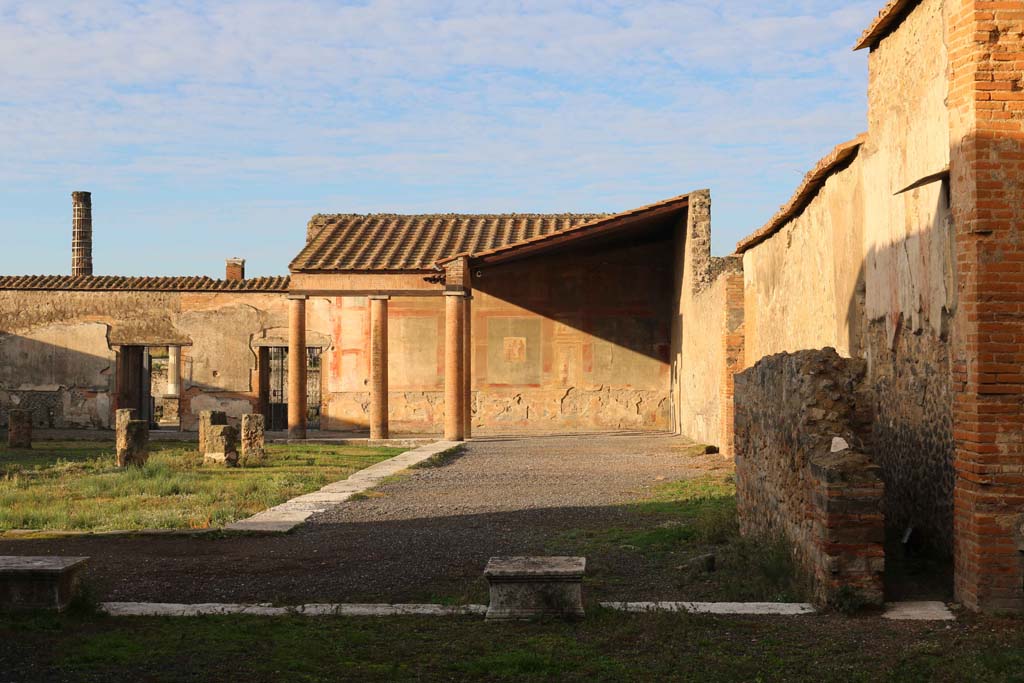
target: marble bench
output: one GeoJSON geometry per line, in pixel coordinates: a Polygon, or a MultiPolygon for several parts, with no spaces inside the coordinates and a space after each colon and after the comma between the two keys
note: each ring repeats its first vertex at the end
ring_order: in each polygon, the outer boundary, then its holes
{"type": "Polygon", "coordinates": [[[496,621],[530,619],[552,616],[557,617],[582,617],[584,613],[582,602],[582,579],[585,571],[586,559],[582,557],[495,557],[490,559],[484,571],[490,590],[490,602],[485,619],[496,621]]]}
{"type": "Polygon", "coordinates": [[[78,590],[81,571],[87,562],[88,557],[30,556],[0,556],[0,610],[43,609],[62,611],[68,606],[78,590]]]}

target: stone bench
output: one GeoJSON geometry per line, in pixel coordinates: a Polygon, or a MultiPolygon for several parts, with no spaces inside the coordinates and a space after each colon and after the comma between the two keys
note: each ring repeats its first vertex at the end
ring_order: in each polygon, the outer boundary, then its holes
{"type": "Polygon", "coordinates": [[[582,617],[584,613],[582,602],[582,579],[585,571],[586,559],[582,557],[494,557],[489,560],[484,572],[490,588],[490,602],[486,616],[487,620],[520,620],[551,616],[560,617],[582,617]]]}
{"type": "Polygon", "coordinates": [[[78,590],[81,571],[87,562],[88,557],[30,556],[0,556],[0,610],[42,609],[62,611],[68,606],[78,590]]]}

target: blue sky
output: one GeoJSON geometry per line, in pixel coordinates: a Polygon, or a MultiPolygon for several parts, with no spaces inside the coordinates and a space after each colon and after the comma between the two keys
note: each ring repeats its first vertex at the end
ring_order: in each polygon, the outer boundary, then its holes
{"type": "Polygon", "coordinates": [[[318,212],[519,212],[620,211],[704,187],[712,188],[714,253],[729,254],[737,240],[762,225],[791,194],[805,172],[834,145],[865,129],[866,56],[850,49],[883,1],[798,0],[791,2],[676,0],[370,0],[347,2],[313,0],[125,1],[0,0],[0,235],[0,274],[64,273],[70,270],[71,190],[93,191],[96,274],[221,274],[226,256],[246,257],[249,275],[283,274],[303,241],[307,218],[318,212]]]}

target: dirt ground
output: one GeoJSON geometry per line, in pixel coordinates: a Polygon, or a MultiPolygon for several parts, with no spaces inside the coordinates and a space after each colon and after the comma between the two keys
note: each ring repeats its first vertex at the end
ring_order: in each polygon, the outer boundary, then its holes
{"type": "MultiPolygon", "coordinates": [[[[469,442],[463,454],[437,467],[413,470],[360,499],[321,514],[290,534],[274,536],[92,536],[46,539],[0,539],[0,554],[33,555],[85,555],[92,558],[85,578],[98,600],[192,602],[332,602],[487,601],[482,569],[491,555],[577,553],[581,533],[640,528],[652,522],[632,505],[664,483],[701,477],[726,466],[720,455],[696,455],[688,442],[669,435],[604,434],[571,436],[486,438],[469,442]]],[[[628,544],[605,546],[588,552],[588,600],[701,599],[677,580],[681,557],[639,553],[628,544]]]]}

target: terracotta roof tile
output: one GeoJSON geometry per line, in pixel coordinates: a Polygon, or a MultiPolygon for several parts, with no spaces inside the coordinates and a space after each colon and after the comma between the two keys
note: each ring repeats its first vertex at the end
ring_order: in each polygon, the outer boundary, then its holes
{"type": "Polygon", "coordinates": [[[0,290],[61,290],[84,291],[148,291],[171,292],[215,292],[228,291],[277,293],[288,291],[289,277],[263,277],[240,280],[217,280],[205,276],[163,277],[87,276],[57,275],[31,276],[0,276],[0,290]]]}
{"type": "Polygon", "coordinates": [[[675,210],[687,207],[689,202],[689,194],[685,194],[619,213],[595,215],[589,220],[572,225],[567,225],[555,231],[521,236],[516,241],[485,249],[476,249],[468,251],[455,252],[449,259],[457,255],[470,255],[474,257],[483,257],[530,248],[534,248],[545,243],[586,236],[604,229],[613,228],[633,222],[667,210],[675,210]]]}
{"type": "Polygon", "coordinates": [[[736,253],[742,253],[766,240],[781,229],[788,221],[800,214],[813,199],[829,177],[842,168],[855,157],[866,138],[866,133],[850,141],[838,145],[809,172],[787,204],[783,205],[771,220],[760,229],[738,243],[736,249],[736,253]]]}
{"type": "Polygon", "coordinates": [[[880,41],[888,35],[910,11],[918,4],[921,0],[889,0],[885,7],[881,10],[872,24],[863,33],[855,46],[854,50],[876,47],[880,41]]]}
{"type": "Polygon", "coordinates": [[[324,225],[290,264],[291,272],[317,271],[432,270],[434,264],[459,254],[484,252],[561,231],[599,219],[605,214],[437,214],[430,215],[360,214],[340,214],[314,217],[313,221],[324,225]]]}

